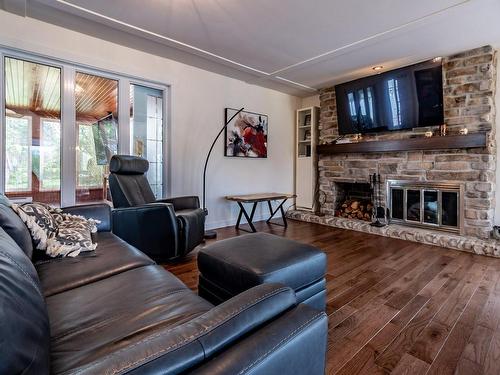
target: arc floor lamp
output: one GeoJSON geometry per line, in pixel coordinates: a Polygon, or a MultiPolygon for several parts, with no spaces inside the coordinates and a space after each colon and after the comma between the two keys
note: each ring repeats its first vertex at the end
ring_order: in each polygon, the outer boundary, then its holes
{"type": "MultiPolygon", "coordinates": [[[[218,139],[222,133],[226,128],[231,121],[240,113],[245,109],[242,108],[236,112],[228,121],[227,118],[224,125],[218,133],[212,143],[206,158],[204,166],[203,175],[203,196],[202,194],[203,209],[207,217],[208,215],[208,210],[206,206],[206,176],[207,168],[210,156],[215,145],[218,139]]],[[[212,230],[205,230],[205,238],[212,239],[217,237],[216,231],[212,230]]]]}

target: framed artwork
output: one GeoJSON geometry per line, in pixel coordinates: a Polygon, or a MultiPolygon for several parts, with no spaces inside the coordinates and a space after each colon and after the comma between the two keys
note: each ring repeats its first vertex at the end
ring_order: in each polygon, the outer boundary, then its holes
{"type": "MultiPolygon", "coordinates": [[[[225,156],[232,157],[261,158],[267,158],[268,117],[267,115],[244,111],[242,111],[231,121],[225,129],[225,156]]],[[[239,110],[230,108],[225,108],[225,120],[226,122],[239,110]]]]}

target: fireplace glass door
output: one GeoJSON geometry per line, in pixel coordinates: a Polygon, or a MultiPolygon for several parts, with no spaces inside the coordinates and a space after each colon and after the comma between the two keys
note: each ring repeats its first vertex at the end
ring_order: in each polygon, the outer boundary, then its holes
{"type": "Polygon", "coordinates": [[[420,190],[416,190],[408,189],[407,191],[406,210],[407,208],[406,220],[411,221],[420,222],[421,218],[421,194],[420,190]]]}
{"type": "Polygon", "coordinates": [[[389,220],[392,222],[415,226],[428,227],[433,227],[448,231],[459,232],[461,228],[462,186],[451,184],[408,181],[389,180],[388,183],[387,207],[389,208],[389,220]]]}
{"type": "Polygon", "coordinates": [[[404,218],[404,190],[402,189],[394,188],[392,191],[392,198],[391,209],[392,217],[396,219],[403,220],[404,218]]]}
{"type": "Polygon", "coordinates": [[[423,193],[424,197],[423,216],[423,220],[425,223],[437,225],[439,222],[438,212],[439,204],[438,195],[438,191],[430,190],[424,190],[423,193]]]}
{"type": "Polygon", "coordinates": [[[447,226],[454,227],[458,227],[458,206],[459,208],[458,196],[456,192],[444,191],[440,194],[442,194],[442,225],[447,226]]]}

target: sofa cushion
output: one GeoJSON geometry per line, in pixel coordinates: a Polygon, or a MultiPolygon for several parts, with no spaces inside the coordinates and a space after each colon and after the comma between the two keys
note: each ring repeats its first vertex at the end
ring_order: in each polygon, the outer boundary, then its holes
{"type": "Polygon", "coordinates": [[[49,347],[50,341],[49,322],[45,304],[36,272],[30,260],[13,240],[4,230],[0,228],[0,374],[42,374],[49,373],[49,347]]]}
{"type": "Polygon", "coordinates": [[[84,286],[51,296],[46,299],[50,317],[51,333],[51,361],[52,371],[56,373],[68,371],[92,362],[104,360],[121,349],[146,340],[157,332],[182,324],[210,310],[213,306],[192,292],[179,280],[160,266],[153,265],[133,269],[84,286]]]}
{"type": "Polygon", "coordinates": [[[33,254],[33,244],[31,236],[29,230],[21,219],[11,207],[0,203],[0,226],[17,244],[30,259],[32,258],[33,254]]]}
{"type": "Polygon", "coordinates": [[[109,232],[100,232],[95,234],[96,240],[99,244],[98,248],[94,251],[82,253],[77,257],[73,258],[49,258],[39,262],[35,265],[39,275],[44,295],[48,296],[85,285],[110,276],[138,267],[155,264],[152,260],[143,253],[125,242],[115,235],[109,232]]]}

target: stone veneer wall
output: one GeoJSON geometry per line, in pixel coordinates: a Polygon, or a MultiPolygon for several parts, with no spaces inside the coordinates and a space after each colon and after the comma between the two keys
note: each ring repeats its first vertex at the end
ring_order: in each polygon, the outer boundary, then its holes
{"type": "MultiPolygon", "coordinates": [[[[326,194],[327,200],[320,210],[328,217],[333,216],[336,205],[335,198],[335,182],[367,182],[370,174],[380,173],[383,184],[388,179],[398,179],[426,181],[449,181],[463,183],[465,187],[465,205],[464,235],[484,239],[488,239],[494,222],[496,153],[495,148],[495,105],[494,101],[496,82],[496,51],[489,45],[451,56],[443,59],[444,114],[449,134],[457,134],[461,128],[467,127],[469,132],[482,131],[488,132],[489,145],[483,149],[421,151],[330,155],[319,155],[319,189],[326,194]]],[[[320,90],[320,113],[319,140],[320,144],[328,143],[338,137],[338,130],[334,87],[320,90]]],[[[398,132],[373,134],[365,136],[363,141],[371,141],[422,136],[428,130],[438,131],[438,127],[430,127],[398,132]]]]}

